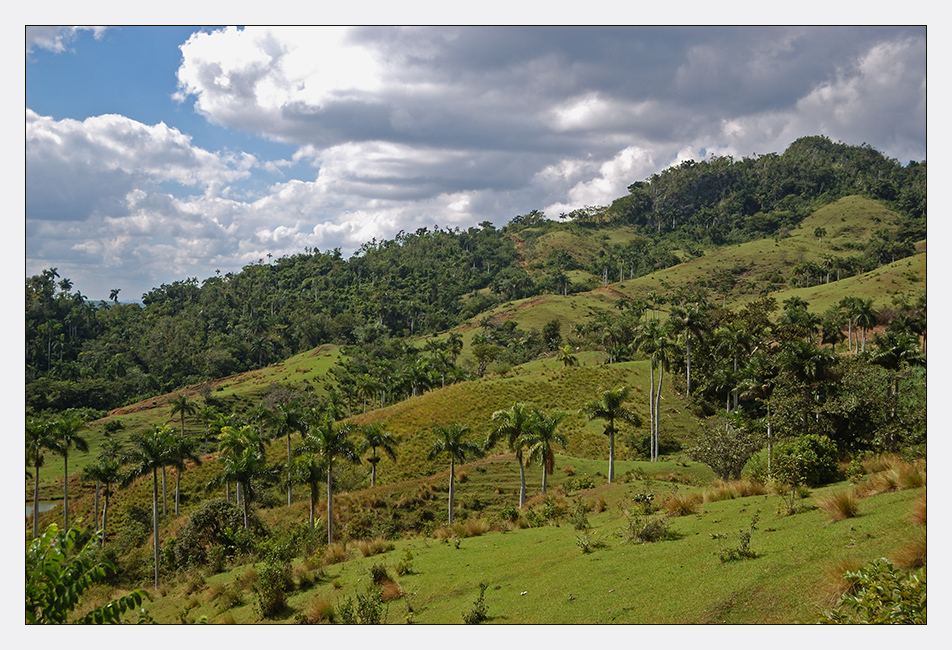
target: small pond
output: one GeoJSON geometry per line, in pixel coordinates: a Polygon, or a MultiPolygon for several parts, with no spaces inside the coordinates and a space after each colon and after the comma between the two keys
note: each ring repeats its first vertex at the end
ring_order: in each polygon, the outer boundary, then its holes
{"type": "MultiPolygon", "coordinates": [[[[45,512],[53,509],[57,506],[57,502],[45,502],[41,501],[38,505],[39,512],[45,512]]],[[[26,505],[26,517],[31,517],[33,510],[33,506],[32,502],[27,504],[26,505]]]]}

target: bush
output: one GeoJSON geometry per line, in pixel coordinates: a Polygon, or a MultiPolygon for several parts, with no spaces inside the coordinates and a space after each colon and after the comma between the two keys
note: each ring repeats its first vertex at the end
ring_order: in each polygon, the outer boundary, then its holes
{"type": "Polygon", "coordinates": [[[385,617],[383,601],[380,590],[370,585],[366,595],[356,594],[355,599],[350,597],[338,606],[337,616],[341,623],[348,625],[361,624],[383,624],[385,617]]]}
{"type": "Polygon", "coordinates": [[[814,434],[806,434],[781,443],[775,450],[775,460],[778,467],[789,475],[781,478],[786,482],[798,484],[802,483],[812,487],[823,485],[836,481],[838,472],[837,451],[834,443],[827,437],[814,434]]]}
{"type": "Polygon", "coordinates": [[[274,557],[262,568],[252,586],[255,597],[255,611],[263,618],[271,618],[283,612],[287,605],[286,600],[287,594],[293,587],[293,582],[290,564],[274,557]]]}
{"type": "Polygon", "coordinates": [[[488,619],[488,615],[484,595],[488,586],[485,582],[481,582],[479,586],[479,595],[474,602],[472,609],[468,612],[463,613],[463,622],[467,624],[478,624],[488,619]]]}
{"type": "Polygon", "coordinates": [[[733,422],[724,418],[717,418],[715,422],[705,427],[702,431],[697,446],[688,451],[688,455],[691,459],[708,465],[718,478],[725,480],[739,479],[748,460],[763,446],[763,436],[759,433],[743,427],[734,426],[733,422]]]}
{"type": "Polygon", "coordinates": [[[213,499],[203,503],[179,532],[170,550],[174,553],[174,562],[178,567],[204,566],[209,563],[209,552],[216,546],[223,548],[226,556],[230,557],[251,550],[254,535],[262,536],[267,534],[267,530],[254,513],[249,513],[249,531],[243,530],[243,516],[240,507],[223,499],[213,499]]]}
{"type": "Polygon", "coordinates": [[[866,623],[871,624],[926,624],[926,577],[924,569],[909,574],[899,571],[886,559],[882,558],[855,572],[847,572],[845,577],[856,582],[856,592],[842,597],[836,607],[829,612],[817,616],[819,623],[840,624],[866,623]]]}

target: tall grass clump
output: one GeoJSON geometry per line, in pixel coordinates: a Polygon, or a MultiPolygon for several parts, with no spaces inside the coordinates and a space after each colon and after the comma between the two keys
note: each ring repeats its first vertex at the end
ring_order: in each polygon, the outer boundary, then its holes
{"type": "Polygon", "coordinates": [[[696,492],[687,492],[677,491],[672,494],[664,501],[663,506],[671,516],[684,516],[697,513],[699,507],[703,500],[703,495],[696,492]]]}
{"type": "Polygon", "coordinates": [[[767,487],[761,482],[749,479],[739,479],[730,481],[716,480],[712,487],[704,491],[703,496],[703,502],[707,503],[767,494],[767,487]]]}
{"type": "Polygon", "coordinates": [[[908,569],[918,569],[926,566],[927,562],[927,538],[926,529],[924,526],[916,529],[905,543],[892,554],[892,558],[897,566],[908,569]]]}
{"type": "Polygon", "coordinates": [[[833,521],[837,521],[858,516],[860,498],[851,490],[833,492],[817,500],[817,506],[824,512],[830,516],[833,521]]]}
{"type": "Polygon", "coordinates": [[[914,505],[912,510],[911,517],[914,523],[924,526],[926,525],[927,514],[926,497],[926,492],[924,491],[914,505]]]}
{"type": "Polygon", "coordinates": [[[362,557],[367,557],[387,552],[395,548],[393,543],[381,537],[378,537],[371,540],[362,540],[357,544],[357,548],[362,557]]]}
{"type": "Polygon", "coordinates": [[[825,568],[821,587],[824,594],[824,602],[830,606],[834,605],[842,598],[847,595],[854,594],[858,588],[859,583],[856,573],[864,564],[856,558],[845,558],[834,561],[825,568]]]}

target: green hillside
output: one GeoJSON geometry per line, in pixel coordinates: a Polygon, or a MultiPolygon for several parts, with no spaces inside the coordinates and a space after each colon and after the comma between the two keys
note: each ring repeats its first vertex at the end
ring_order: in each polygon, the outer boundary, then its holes
{"type": "MultiPolygon", "coordinates": [[[[626,199],[555,222],[534,211],[499,229],[423,232],[368,246],[350,260],[316,254],[247,269],[235,277],[170,285],[152,292],[147,305],[104,305],[91,310],[82,327],[65,313],[73,298],[52,288],[52,275],[28,280],[28,437],[80,416],[88,449],[70,448],[68,486],[71,521],[91,537],[98,484],[85,470],[119,444],[104,547],[118,573],[82,603],[88,609],[132,588],[149,588],[148,615],[156,622],[347,622],[347,603],[367,607],[374,564],[386,623],[459,623],[476,604],[482,582],[488,623],[810,623],[849,588],[842,575],[881,557],[890,558],[903,578],[925,565],[926,405],[926,243],[916,191],[826,192],[795,200],[762,191],[758,206],[731,207],[737,184],[692,185],[697,169],[688,167],[632,186],[626,199]],[[454,523],[448,526],[449,456],[430,453],[441,427],[465,426],[464,440],[481,446],[499,422],[493,415],[518,403],[538,411],[525,429],[538,437],[544,417],[561,416],[554,430],[565,439],[524,464],[527,504],[520,508],[520,467],[504,442],[458,461],[453,479],[454,523]],[[131,477],[129,452],[151,431],[180,435],[183,397],[186,432],[200,461],[158,472],[161,586],[152,586],[152,473],[131,477]],[[298,471],[320,430],[357,444],[375,425],[396,439],[395,459],[377,448],[338,452],[328,475],[322,450],[287,504],[285,479],[298,471]],[[246,481],[252,529],[234,520],[200,545],[190,531],[212,506],[240,517],[238,506],[214,504],[227,494],[234,503],[236,481],[246,481]],[[629,418],[615,422],[614,482],[609,482],[608,418],[585,415],[591,404],[624,387],[629,418]],[[287,597],[275,612],[260,611],[265,586],[287,597]],[[827,501],[848,496],[859,509],[841,520],[827,501]],[[326,476],[332,476],[334,543],[328,545],[326,476]],[[53,337],[65,324],[72,338],[53,356],[53,337]],[[720,556],[746,540],[750,552],[723,562],[720,556]],[[218,434],[242,441],[243,448],[218,448],[218,434]],[[681,204],[660,190],[674,182],[681,204]],[[137,332],[139,344],[119,339],[124,331],[137,332]],[[664,540],[637,537],[650,528],[664,540]],[[311,495],[317,522],[309,531],[311,495]],[[686,218],[685,206],[706,196],[686,218]],[[207,559],[190,568],[192,552],[207,559]],[[370,486],[373,451],[377,482],[370,486]]],[[[49,440],[40,451],[39,500],[54,506],[37,517],[39,528],[63,521],[64,458],[49,440]]],[[[26,506],[33,504],[34,478],[25,481],[26,506]]],[[[518,442],[527,459],[539,438],[518,442]]]]}

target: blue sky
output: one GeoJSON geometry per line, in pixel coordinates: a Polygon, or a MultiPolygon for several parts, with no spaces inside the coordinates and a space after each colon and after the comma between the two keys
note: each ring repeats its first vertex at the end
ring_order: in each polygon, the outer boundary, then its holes
{"type": "Polygon", "coordinates": [[[627,185],[688,158],[779,152],[800,136],[820,134],[852,144],[867,143],[901,162],[926,159],[926,29],[882,27],[826,28],[259,28],[116,27],[105,29],[26,30],[26,275],[54,266],[90,299],[106,298],[113,287],[128,301],[162,283],[234,271],[263,257],[295,254],[307,247],[351,253],[366,241],[425,226],[466,228],[488,219],[500,226],[516,215],[538,208],[553,216],[581,206],[605,204],[625,193],[627,185]]]}

